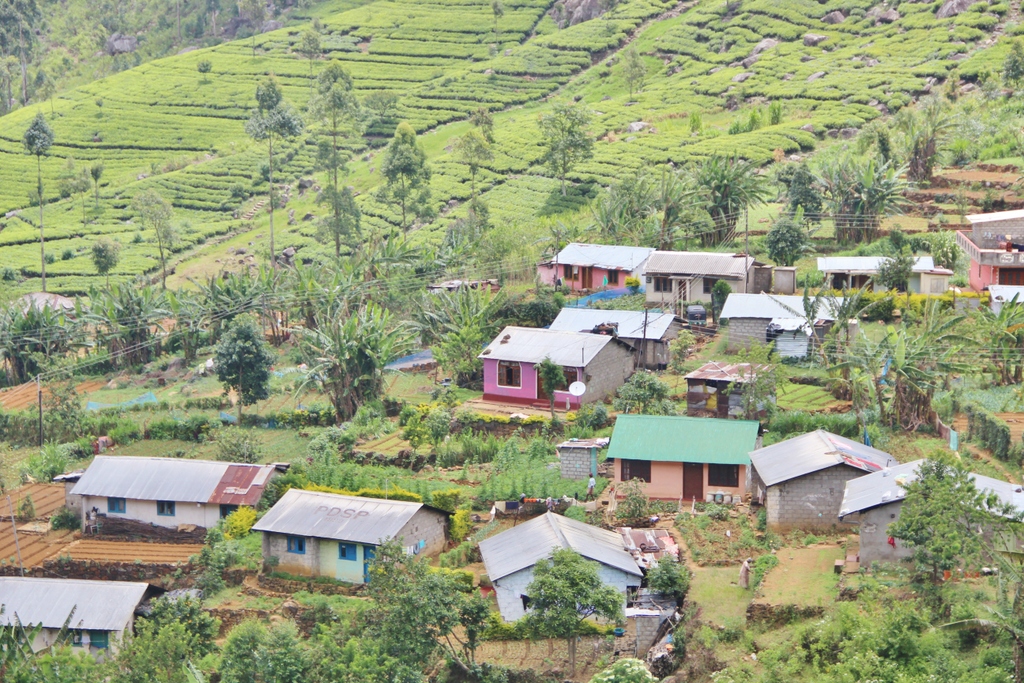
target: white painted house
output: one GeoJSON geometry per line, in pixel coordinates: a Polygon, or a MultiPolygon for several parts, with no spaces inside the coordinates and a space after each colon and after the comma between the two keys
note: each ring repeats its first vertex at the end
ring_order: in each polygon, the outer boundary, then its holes
{"type": "Polygon", "coordinates": [[[240,506],[254,506],[258,503],[266,484],[274,474],[287,469],[288,464],[260,465],[154,457],[98,456],[81,476],[69,495],[74,502],[80,500],[84,527],[90,512],[97,516],[97,522],[101,528],[106,521],[127,520],[163,527],[176,528],[182,525],[210,528],[240,506]]]}
{"type": "Polygon", "coordinates": [[[614,587],[621,592],[624,606],[629,589],[636,589],[641,585],[642,573],[634,558],[626,550],[619,534],[548,512],[541,516],[480,542],[480,551],[489,577],[494,587],[501,615],[506,622],[516,621],[527,613],[529,598],[526,591],[533,578],[534,566],[541,560],[550,559],[555,550],[565,548],[571,549],[600,565],[599,574],[604,583],[614,587]]]}
{"type": "Polygon", "coordinates": [[[0,577],[0,603],[3,607],[0,624],[9,626],[17,621],[27,627],[43,627],[31,645],[36,652],[55,644],[66,623],[70,633],[73,649],[102,659],[108,650],[115,652],[126,631],[133,627],[135,612],[151,587],[146,583],[15,577],[0,577]]]}

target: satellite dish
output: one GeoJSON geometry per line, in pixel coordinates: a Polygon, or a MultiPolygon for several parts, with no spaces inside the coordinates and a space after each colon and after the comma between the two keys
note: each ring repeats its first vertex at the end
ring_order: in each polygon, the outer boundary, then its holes
{"type": "Polygon", "coordinates": [[[582,396],[586,390],[586,385],[582,382],[577,381],[570,384],[568,388],[569,393],[573,396],[578,397],[582,396]]]}

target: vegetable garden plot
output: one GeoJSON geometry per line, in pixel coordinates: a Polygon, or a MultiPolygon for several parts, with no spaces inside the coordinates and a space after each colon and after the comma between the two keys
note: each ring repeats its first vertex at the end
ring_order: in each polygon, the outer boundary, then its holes
{"type": "Polygon", "coordinates": [[[204,546],[189,544],[172,544],[106,541],[87,539],[81,539],[66,547],[60,552],[60,556],[68,556],[75,560],[86,560],[98,562],[134,562],[162,564],[187,563],[190,557],[199,553],[204,546]]]}

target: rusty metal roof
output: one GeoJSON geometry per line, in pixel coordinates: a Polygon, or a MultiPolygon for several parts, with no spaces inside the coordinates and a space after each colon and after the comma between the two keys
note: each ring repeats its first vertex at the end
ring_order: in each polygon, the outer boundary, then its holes
{"type": "Polygon", "coordinates": [[[686,380],[720,381],[738,383],[743,383],[751,380],[762,365],[752,367],[750,363],[741,363],[731,364],[712,361],[707,363],[696,370],[686,375],[686,380]]]}
{"type": "Polygon", "coordinates": [[[897,463],[896,459],[886,452],[823,430],[811,432],[750,452],[751,463],[767,487],[838,465],[845,465],[868,473],[880,471],[897,463]]]}
{"type": "Polygon", "coordinates": [[[272,467],[233,464],[228,466],[209,501],[212,504],[222,504],[255,506],[262,495],[266,483],[273,471],[272,467]]]}

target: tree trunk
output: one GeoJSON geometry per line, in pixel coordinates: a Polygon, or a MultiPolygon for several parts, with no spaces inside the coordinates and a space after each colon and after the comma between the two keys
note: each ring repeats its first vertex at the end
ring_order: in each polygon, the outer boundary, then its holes
{"type": "Polygon", "coordinates": [[[158,232],[158,246],[160,255],[162,278],[162,289],[166,291],[166,269],[163,245],[162,244],[162,240],[159,236],[159,230],[158,232]]]}
{"type": "Polygon", "coordinates": [[[41,156],[37,154],[37,184],[39,207],[40,248],[41,252],[41,282],[42,292],[46,294],[46,271],[44,230],[43,213],[43,187],[41,177],[41,156]]]}
{"type": "Polygon", "coordinates": [[[22,105],[28,105],[28,96],[27,87],[28,83],[23,32],[23,28],[20,19],[19,22],[19,57],[22,80],[22,105]]]}
{"type": "Polygon", "coordinates": [[[268,147],[269,151],[269,169],[268,173],[269,185],[269,208],[270,212],[269,219],[270,251],[271,268],[276,270],[276,256],[274,238],[274,212],[275,206],[273,180],[273,137],[272,133],[268,139],[269,143],[268,147]]]}
{"type": "Polygon", "coordinates": [[[570,663],[570,677],[574,678],[576,674],[576,653],[577,639],[575,635],[568,639],[568,647],[570,663]]]}

